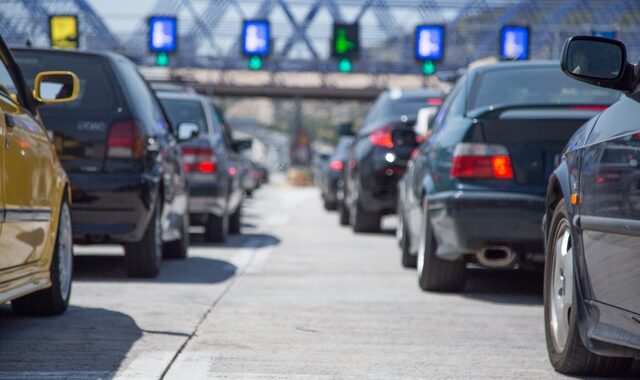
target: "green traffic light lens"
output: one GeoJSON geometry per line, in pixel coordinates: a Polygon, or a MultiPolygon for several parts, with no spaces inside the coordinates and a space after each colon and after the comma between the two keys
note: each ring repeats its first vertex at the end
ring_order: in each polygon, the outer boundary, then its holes
{"type": "Polygon", "coordinates": [[[431,61],[425,61],[422,66],[422,68],[423,74],[427,75],[431,75],[435,73],[436,72],[436,68],[435,64],[431,61]]]}
{"type": "Polygon", "coordinates": [[[259,70],[262,68],[263,64],[262,59],[258,56],[255,56],[251,57],[248,63],[248,65],[251,70],[259,70]]]}
{"type": "Polygon", "coordinates": [[[156,65],[158,66],[165,67],[169,65],[169,55],[165,52],[161,52],[156,55],[156,65]]]}
{"type": "Polygon", "coordinates": [[[340,72],[345,72],[343,73],[350,72],[351,72],[352,68],[352,64],[350,60],[346,58],[342,58],[338,63],[338,68],[340,72]]]}

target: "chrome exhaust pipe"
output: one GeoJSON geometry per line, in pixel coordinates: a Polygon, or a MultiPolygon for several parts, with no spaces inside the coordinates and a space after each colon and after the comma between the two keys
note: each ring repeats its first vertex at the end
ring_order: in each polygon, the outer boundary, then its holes
{"type": "Polygon", "coordinates": [[[485,267],[497,269],[511,267],[516,258],[516,255],[510,247],[506,246],[487,246],[475,255],[478,262],[485,267]]]}

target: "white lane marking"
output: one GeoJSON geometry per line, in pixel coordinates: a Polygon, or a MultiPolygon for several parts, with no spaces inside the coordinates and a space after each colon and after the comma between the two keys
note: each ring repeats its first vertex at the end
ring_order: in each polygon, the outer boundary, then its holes
{"type": "Polygon", "coordinates": [[[175,354],[175,351],[151,351],[149,352],[144,352],[139,355],[120,373],[115,376],[114,379],[133,379],[137,380],[152,379],[157,379],[161,377],[164,370],[171,362],[175,354]]]}

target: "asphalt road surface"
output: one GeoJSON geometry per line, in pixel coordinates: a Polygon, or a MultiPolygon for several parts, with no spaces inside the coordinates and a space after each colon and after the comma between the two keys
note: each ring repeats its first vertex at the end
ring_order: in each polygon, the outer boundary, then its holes
{"type": "Polygon", "coordinates": [[[548,363],[543,334],[541,277],[512,272],[471,272],[469,284],[462,294],[426,294],[418,289],[415,272],[401,268],[398,248],[393,234],[394,218],[387,218],[383,234],[354,235],[350,229],[339,227],[336,214],[322,210],[317,189],[270,185],[258,191],[245,207],[243,234],[232,237],[226,245],[205,244],[196,232],[187,261],[165,261],[160,277],[154,280],[130,280],[124,275],[121,251],[118,247],[93,247],[77,249],[76,273],[71,306],[64,316],[49,318],[26,318],[13,315],[7,305],[0,306],[0,379],[201,379],[430,378],[469,378],[542,379],[558,377],[548,363]]]}

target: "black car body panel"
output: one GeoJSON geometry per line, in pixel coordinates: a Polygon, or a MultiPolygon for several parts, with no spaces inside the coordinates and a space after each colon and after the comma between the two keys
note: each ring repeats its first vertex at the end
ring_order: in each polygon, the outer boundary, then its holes
{"type": "Polygon", "coordinates": [[[322,198],[326,203],[335,205],[338,201],[338,191],[342,186],[345,168],[347,164],[348,155],[348,151],[355,138],[352,136],[343,136],[339,139],[334,152],[326,163],[324,163],[321,169],[321,181],[320,179],[322,198]]]}
{"type": "Polygon", "coordinates": [[[78,99],[70,103],[43,109],[41,114],[51,132],[61,161],[71,180],[73,195],[71,206],[75,243],[128,243],[141,241],[159,198],[162,209],[162,241],[172,241],[180,238],[188,200],[188,194],[182,168],[181,152],[155,96],[137,71],[135,64],[115,53],[75,52],[55,50],[15,48],[13,52],[27,80],[33,83],[36,72],[42,70],[76,70],[83,88],[78,99]],[[114,126],[124,124],[134,127],[141,145],[139,157],[124,159],[108,154],[108,137],[114,126]]]}
{"type": "MultiPolygon", "coordinates": [[[[429,215],[438,244],[437,255],[444,259],[455,260],[472,255],[487,247],[496,246],[507,246],[520,258],[540,263],[543,259],[544,244],[540,234],[540,225],[545,209],[545,196],[549,177],[560,157],[564,147],[578,128],[619,97],[619,93],[602,89],[590,98],[584,95],[589,103],[572,104],[572,97],[547,99],[548,104],[543,102],[544,96],[536,94],[536,86],[529,84],[521,105],[515,95],[507,96],[514,103],[480,104],[473,109],[473,94],[478,95],[478,83],[487,74],[505,72],[515,77],[520,69],[525,76],[533,74],[562,78],[555,62],[520,62],[495,64],[472,69],[458,82],[436,118],[433,135],[422,145],[413,165],[415,172],[406,185],[406,200],[403,209],[407,232],[410,238],[411,253],[417,252],[421,226],[423,202],[428,202],[429,215]],[[510,179],[453,177],[452,170],[455,152],[461,143],[469,147],[497,147],[508,156],[512,170],[510,179]]],[[[554,83],[571,93],[577,92],[573,88],[586,87],[566,79],[562,82],[552,80],[540,86],[539,93],[554,93],[554,83]]],[[[518,94],[520,84],[512,83],[510,91],[518,94]]]]}
{"type": "Polygon", "coordinates": [[[562,162],[554,171],[550,181],[547,199],[547,212],[543,226],[546,237],[549,233],[547,221],[557,202],[565,202],[572,225],[571,229],[574,253],[574,266],[577,282],[579,313],[579,330],[583,342],[590,351],[605,356],[631,357],[640,355],[640,304],[637,291],[640,281],[638,248],[640,244],[640,215],[637,211],[640,206],[640,177],[635,163],[640,157],[640,129],[637,125],[637,119],[640,114],[640,98],[635,94],[618,102],[575,134],[563,154],[562,162]],[[570,199],[572,194],[579,194],[579,202],[573,204],[570,199]]]}

